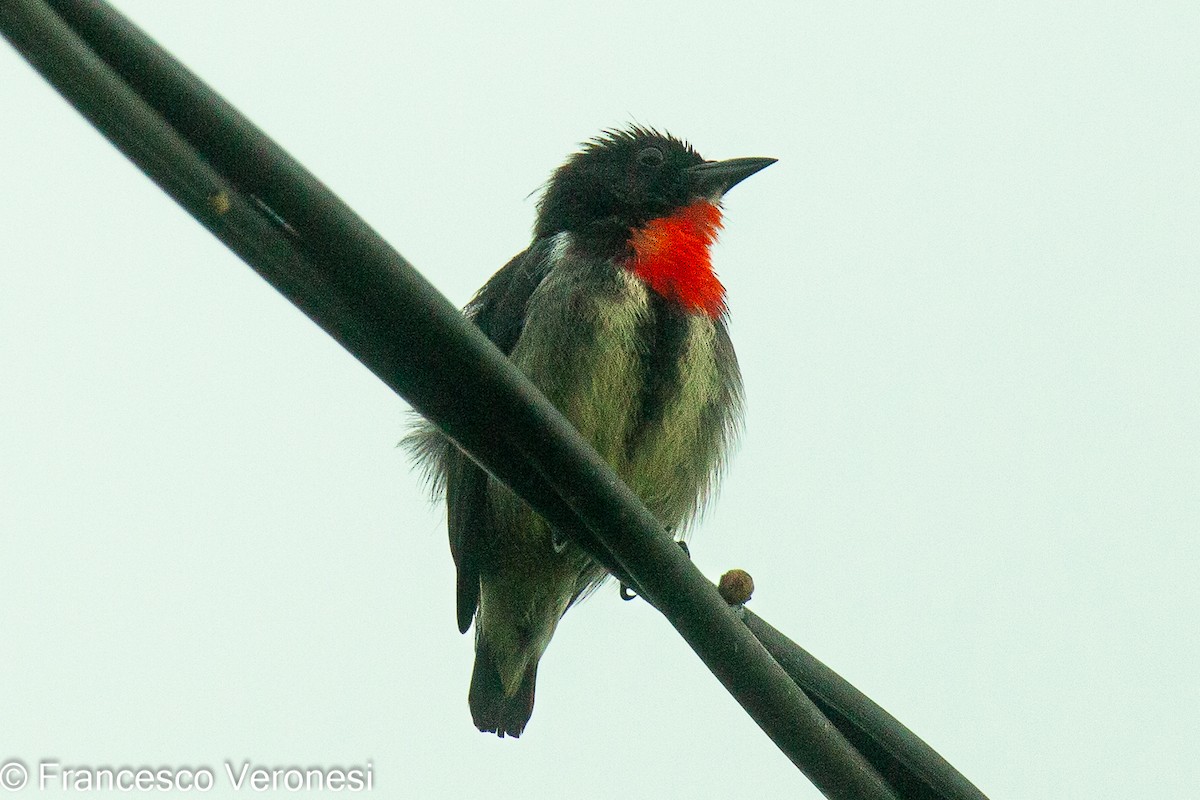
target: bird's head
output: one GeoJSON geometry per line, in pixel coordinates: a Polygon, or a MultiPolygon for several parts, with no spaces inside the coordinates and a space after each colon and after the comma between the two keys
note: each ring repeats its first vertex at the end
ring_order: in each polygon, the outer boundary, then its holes
{"type": "Polygon", "coordinates": [[[689,144],[673,136],[650,129],[636,126],[623,130],[611,130],[588,142],[553,174],[540,202],[536,233],[538,237],[564,232],[586,234],[591,230],[617,227],[626,232],[642,227],[651,220],[666,217],[699,201],[717,204],[725,192],[744,179],[774,162],[774,158],[742,158],[723,161],[707,161],[689,144]]]}
{"type": "Polygon", "coordinates": [[[712,271],[708,250],[721,225],[720,199],[731,187],[774,162],[774,158],[739,158],[722,161],[706,161],[685,141],[647,128],[635,127],[607,132],[587,143],[554,173],[539,204],[535,235],[540,238],[569,233],[574,244],[593,256],[616,259],[658,293],[688,310],[719,316],[725,311],[723,286],[712,271]]]}

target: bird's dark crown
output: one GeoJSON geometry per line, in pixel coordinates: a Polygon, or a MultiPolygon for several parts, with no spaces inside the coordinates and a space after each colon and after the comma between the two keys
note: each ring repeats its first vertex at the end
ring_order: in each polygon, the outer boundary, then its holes
{"type": "Polygon", "coordinates": [[[668,134],[638,126],[622,130],[609,130],[587,143],[554,172],[540,201],[535,233],[537,237],[551,236],[564,231],[602,240],[626,239],[630,231],[653,219],[667,215],[693,201],[691,183],[685,170],[705,161],[689,144],[668,134]]]}

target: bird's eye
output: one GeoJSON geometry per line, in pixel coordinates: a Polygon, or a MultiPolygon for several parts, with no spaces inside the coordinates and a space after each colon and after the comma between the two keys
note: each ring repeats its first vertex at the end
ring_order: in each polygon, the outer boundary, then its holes
{"type": "Polygon", "coordinates": [[[664,163],[665,157],[662,151],[656,147],[647,147],[639,152],[636,157],[639,164],[648,167],[656,167],[664,163]]]}

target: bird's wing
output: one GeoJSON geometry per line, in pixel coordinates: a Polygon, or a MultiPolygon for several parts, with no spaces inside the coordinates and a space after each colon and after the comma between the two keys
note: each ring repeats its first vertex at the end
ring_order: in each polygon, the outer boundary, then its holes
{"type": "MultiPolygon", "coordinates": [[[[479,601],[480,571],[491,542],[497,534],[487,507],[487,483],[489,479],[485,471],[452,444],[444,449],[443,462],[450,546],[457,570],[457,615],[460,631],[465,633],[472,621],[479,601]]],[[[528,300],[550,270],[549,242],[539,239],[531,247],[512,259],[485,284],[465,309],[465,313],[503,353],[510,355],[522,332],[528,300]]]]}
{"type": "Polygon", "coordinates": [[[550,252],[551,242],[546,239],[538,239],[527,249],[516,256],[490,278],[466,307],[465,313],[505,355],[510,355],[522,331],[529,299],[548,274],[551,266],[550,252]]]}

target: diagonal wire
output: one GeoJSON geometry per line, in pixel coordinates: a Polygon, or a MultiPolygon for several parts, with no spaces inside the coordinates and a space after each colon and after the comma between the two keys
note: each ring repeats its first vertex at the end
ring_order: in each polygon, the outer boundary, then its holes
{"type": "Polygon", "coordinates": [[[876,705],[829,702],[834,675],[796,670],[796,645],[747,612],[743,623],[630,491],[538,391],[441,295],[330,191],[220,97],[107,4],[96,0],[0,0],[0,30],[37,70],[147,175],[375,374],[449,434],[466,452],[658,608],[782,751],[830,798],[983,797],[970,783],[876,705]],[[811,693],[838,723],[835,728],[810,699],[811,693]],[[930,793],[909,793],[913,786],[928,787],[930,793]],[[872,763],[889,773],[886,782],[872,763]]]}

